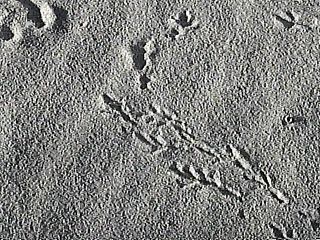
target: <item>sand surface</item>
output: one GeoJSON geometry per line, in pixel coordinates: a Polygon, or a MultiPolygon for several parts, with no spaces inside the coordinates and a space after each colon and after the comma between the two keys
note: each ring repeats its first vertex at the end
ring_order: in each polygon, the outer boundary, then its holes
{"type": "Polygon", "coordinates": [[[220,240],[249,239],[292,239],[311,240],[320,239],[320,72],[320,2],[308,0],[223,0],[218,1],[200,0],[112,0],[96,1],[74,0],[0,0],[0,240],[18,239],[105,240],[114,239],[214,239],[220,240]]]}

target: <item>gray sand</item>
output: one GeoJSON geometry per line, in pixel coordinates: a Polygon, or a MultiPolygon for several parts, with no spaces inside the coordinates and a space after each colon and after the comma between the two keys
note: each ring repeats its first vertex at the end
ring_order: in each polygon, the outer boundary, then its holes
{"type": "Polygon", "coordinates": [[[56,0],[0,0],[0,209],[0,239],[83,239],[87,240],[118,239],[291,239],[314,240],[320,237],[320,151],[319,147],[320,127],[320,65],[320,1],[296,0],[226,0],[222,1],[194,0],[179,1],[147,0],[70,1],[56,0]]]}

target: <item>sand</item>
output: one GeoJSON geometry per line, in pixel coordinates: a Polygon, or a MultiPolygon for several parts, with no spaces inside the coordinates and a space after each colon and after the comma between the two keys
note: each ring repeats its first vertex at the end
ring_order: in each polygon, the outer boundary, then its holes
{"type": "Polygon", "coordinates": [[[320,239],[320,163],[319,159],[320,103],[319,70],[320,56],[320,1],[227,0],[223,1],[193,0],[178,1],[148,0],[69,1],[57,0],[0,0],[0,239],[93,239],[217,239],[221,240],[246,239],[292,239],[311,240],[320,239]]]}

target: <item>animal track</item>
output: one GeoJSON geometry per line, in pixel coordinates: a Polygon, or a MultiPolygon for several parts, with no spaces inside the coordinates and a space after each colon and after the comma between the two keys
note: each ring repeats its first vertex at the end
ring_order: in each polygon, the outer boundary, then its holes
{"type": "Polygon", "coordinates": [[[316,232],[319,230],[320,230],[320,207],[311,211],[299,211],[300,216],[301,215],[309,221],[311,226],[312,230],[316,232]]]}
{"type": "Polygon", "coordinates": [[[243,149],[239,150],[231,144],[227,146],[227,149],[231,149],[228,151],[230,151],[236,160],[239,167],[243,169],[243,170],[247,170],[251,173],[253,172],[252,168],[249,162],[250,159],[249,154],[247,154],[243,149]]]}
{"type": "Polygon", "coordinates": [[[55,22],[53,25],[53,28],[57,31],[65,31],[67,30],[68,20],[68,12],[64,9],[60,7],[56,6],[53,6],[53,13],[54,13],[56,17],[55,22]]]}
{"type": "Polygon", "coordinates": [[[185,179],[189,180],[192,182],[197,182],[202,185],[217,185],[209,179],[208,176],[203,170],[199,169],[195,169],[192,165],[188,166],[187,165],[183,166],[179,163],[175,163],[170,166],[170,170],[171,170],[176,174],[182,178],[185,179]]]}
{"type": "MultiPolygon", "coordinates": [[[[122,120],[129,124],[132,128],[131,132],[133,137],[151,148],[151,153],[155,155],[174,146],[168,144],[168,140],[157,134],[160,126],[164,128],[170,128],[176,137],[189,147],[197,150],[202,153],[216,158],[221,160],[229,155],[224,152],[211,146],[207,142],[203,141],[193,134],[189,127],[173,113],[164,108],[152,105],[151,104],[148,115],[145,119],[136,116],[126,108],[124,101],[115,100],[106,94],[102,94],[102,98],[105,105],[121,116],[122,120]],[[145,126],[150,125],[156,122],[162,122],[155,127],[154,131],[147,132],[145,126]]],[[[170,170],[176,175],[178,185],[182,188],[195,185],[214,187],[221,194],[227,197],[233,197],[242,203],[244,200],[244,196],[241,192],[234,189],[222,182],[219,171],[212,172],[189,165],[183,165],[179,163],[175,163],[170,166],[170,170]]],[[[247,152],[232,145],[228,145],[227,150],[233,157],[237,166],[244,173],[245,179],[260,184],[264,185],[269,194],[281,204],[289,204],[289,198],[282,192],[273,186],[270,176],[264,171],[255,170],[251,164],[250,156],[247,152]]],[[[147,71],[152,65],[151,57],[155,52],[155,48],[152,41],[141,41],[131,47],[133,65],[134,69],[141,73],[139,78],[141,91],[147,89],[151,80],[147,75],[147,71]]],[[[167,36],[175,39],[198,27],[198,23],[189,11],[184,11],[175,18],[169,20],[169,29],[167,36]]],[[[279,239],[294,239],[296,234],[294,230],[285,228],[274,223],[270,223],[269,228],[274,238],[279,239]]],[[[285,17],[275,15],[275,19],[286,29],[292,29],[295,25],[307,27],[297,22],[292,12],[287,12],[285,17]]],[[[305,121],[304,118],[296,116],[285,116],[281,121],[284,126],[305,121]]],[[[310,222],[315,232],[320,227],[320,219],[311,219],[310,222]]],[[[243,209],[238,212],[240,218],[245,219],[246,215],[243,209]]]]}
{"type": "Polygon", "coordinates": [[[14,36],[14,34],[11,29],[7,26],[3,25],[0,30],[0,39],[6,41],[7,41],[11,40],[14,36]]]}
{"type": "Polygon", "coordinates": [[[140,86],[141,90],[144,90],[148,88],[148,85],[151,81],[150,77],[149,79],[144,73],[141,77],[140,75],[140,86]]]}
{"type": "MultiPolygon", "coordinates": [[[[270,178],[267,174],[262,171],[261,170],[259,174],[254,171],[249,161],[249,155],[242,150],[239,150],[230,144],[227,149],[228,152],[231,152],[237,162],[237,166],[245,172],[246,179],[256,182],[260,184],[263,184],[270,193],[272,197],[274,197],[279,203],[284,204],[288,204],[289,200],[281,191],[273,187],[270,178]]],[[[209,178],[210,174],[205,175],[201,178],[197,177],[191,173],[196,171],[187,171],[186,168],[179,167],[175,167],[175,172],[181,177],[190,179],[191,176],[195,181],[196,179],[198,183],[202,185],[214,185],[219,188],[220,192],[225,195],[232,195],[237,197],[242,200],[241,194],[238,192],[234,192],[234,190],[227,187],[227,186],[223,187],[218,173],[211,178],[209,178]]],[[[171,171],[173,168],[171,166],[171,171]]]]}
{"type": "Polygon", "coordinates": [[[4,41],[8,41],[14,38],[14,33],[12,29],[11,22],[12,22],[15,11],[9,8],[9,6],[4,5],[0,5],[0,39],[4,41]]]}
{"type": "Polygon", "coordinates": [[[300,116],[293,116],[287,115],[283,117],[282,121],[282,125],[284,126],[291,125],[297,123],[306,123],[306,121],[304,117],[300,116]]]}
{"type": "Polygon", "coordinates": [[[287,204],[289,203],[289,199],[279,190],[274,188],[275,187],[270,187],[269,190],[273,197],[279,201],[279,203],[287,204]]]}
{"type": "Polygon", "coordinates": [[[176,39],[179,35],[179,31],[174,28],[170,28],[170,29],[166,35],[168,37],[172,39],[172,40],[176,39]]]}
{"type": "Polygon", "coordinates": [[[214,148],[205,142],[198,139],[191,133],[191,129],[187,126],[185,122],[178,119],[176,115],[169,112],[168,110],[159,108],[158,106],[151,106],[150,110],[164,121],[166,122],[167,126],[171,127],[181,141],[185,142],[187,144],[191,147],[207,155],[215,157],[221,160],[222,153],[217,149],[214,148]]]}
{"type": "Polygon", "coordinates": [[[139,76],[140,86],[140,90],[144,90],[148,88],[148,83],[152,81],[151,80],[147,75],[148,69],[149,71],[152,66],[152,59],[156,51],[155,43],[153,38],[147,42],[141,41],[135,44],[131,47],[131,50],[133,58],[134,68],[139,71],[142,71],[142,73],[140,77],[139,76]]]}
{"type": "MultiPolygon", "coordinates": [[[[191,147],[203,153],[220,159],[222,154],[219,151],[203,141],[199,140],[191,134],[191,130],[186,125],[183,121],[177,119],[176,115],[171,113],[165,109],[162,109],[156,106],[150,106],[150,115],[159,122],[156,127],[149,133],[145,133],[143,129],[146,129],[146,126],[150,125],[147,119],[144,120],[140,117],[136,117],[125,107],[125,103],[115,100],[106,94],[100,95],[99,101],[103,108],[110,107],[114,111],[118,113],[124,121],[130,124],[134,131],[143,135],[145,139],[150,139],[147,141],[143,141],[144,143],[149,142],[149,145],[157,150],[151,152],[155,154],[159,153],[173,146],[167,145],[166,141],[162,139],[161,135],[156,135],[153,133],[159,132],[159,127],[166,128],[172,132],[173,137],[177,136],[179,140],[180,140],[191,147]],[[153,147],[157,145],[157,148],[153,147]]],[[[139,137],[139,134],[135,135],[139,137]]],[[[141,136],[139,139],[141,140],[141,136]]]]}
{"type": "Polygon", "coordinates": [[[300,23],[298,21],[298,16],[296,16],[293,12],[287,11],[283,14],[278,14],[280,15],[275,14],[274,17],[276,22],[278,23],[284,28],[288,30],[294,27],[295,26],[299,26],[304,28],[308,30],[311,30],[311,27],[300,23]]]}
{"type": "Polygon", "coordinates": [[[39,29],[44,27],[48,28],[50,27],[57,26],[58,28],[62,28],[64,24],[67,20],[67,11],[59,7],[53,6],[55,7],[51,6],[46,2],[42,2],[41,4],[37,4],[30,0],[16,0],[19,2],[27,9],[28,9],[27,19],[31,21],[39,29]]]}
{"type": "Polygon", "coordinates": [[[288,29],[292,28],[295,24],[295,19],[292,13],[288,11],[285,14],[287,15],[284,17],[278,16],[280,15],[275,15],[275,19],[280,22],[283,26],[284,28],[288,29]],[[288,18],[290,19],[285,19],[288,18]]]}
{"type": "Polygon", "coordinates": [[[297,238],[295,231],[292,229],[287,230],[283,227],[281,227],[274,223],[270,223],[269,226],[270,230],[272,234],[275,239],[283,239],[288,240],[292,239],[297,238]]]}
{"type": "Polygon", "coordinates": [[[145,56],[146,51],[145,51],[144,47],[146,43],[144,42],[139,42],[135,44],[131,47],[131,50],[133,55],[133,59],[134,65],[137,70],[143,70],[146,65],[146,61],[145,56]]]}
{"type": "Polygon", "coordinates": [[[124,105],[118,101],[117,101],[113,99],[109,96],[106,94],[101,95],[103,103],[110,107],[113,110],[119,113],[123,120],[133,126],[137,126],[137,124],[134,119],[130,116],[130,112],[129,114],[124,108],[124,105]]]}
{"type": "MultiPolygon", "coordinates": [[[[268,174],[262,171],[256,173],[250,163],[250,155],[242,149],[237,148],[231,144],[227,145],[226,150],[217,149],[193,135],[191,130],[184,121],[179,120],[176,114],[168,112],[168,110],[155,105],[150,105],[148,116],[135,116],[126,106],[124,101],[118,101],[104,93],[99,99],[105,111],[107,106],[113,111],[117,112],[121,116],[122,120],[130,125],[133,137],[151,148],[151,153],[154,155],[172,148],[176,148],[175,143],[169,144],[163,137],[159,128],[169,130],[173,137],[177,136],[176,141],[180,141],[192,148],[215,159],[216,163],[225,161],[226,158],[234,158],[237,167],[243,171],[245,180],[256,182],[258,184],[262,184],[277,201],[282,204],[289,204],[289,199],[281,191],[273,187],[271,180],[268,174]],[[147,131],[151,125],[151,130],[147,131]]],[[[242,201],[242,194],[221,183],[219,171],[212,175],[207,174],[200,170],[195,170],[192,166],[186,167],[182,167],[178,165],[174,165],[169,168],[183,179],[191,181],[192,184],[209,185],[215,185],[222,194],[230,196],[235,196],[242,201]]]]}
{"type": "Polygon", "coordinates": [[[312,217],[310,220],[310,224],[311,224],[313,230],[316,231],[319,229],[320,229],[320,208],[317,208],[316,213],[317,215],[312,217]]]}
{"type": "Polygon", "coordinates": [[[131,46],[131,51],[133,56],[133,60],[134,66],[137,70],[146,70],[146,68],[151,66],[152,64],[151,59],[154,54],[155,54],[156,50],[154,39],[152,38],[151,40],[147,41],[139,41],[131,46]]]}
{"type": "Polygon", "coordinates": [[[38,4],[33,1],[29,0],[17,0],[22,6],[28,10],[27,17],[27,21],[24,25],[15,21],[17,17],[16,15],[18,11],[16,9],[12,9],[12,6],[6,6],[2,9],[0,19],[0,39],[4,41],[8,41],[12,39],[16,42],[20,40],[23,36],[22,34],[23,30],[29,28],[30,26],[34,26],[42,31],[48,29],[54,29],[57,31],[66,27],[67,17],[67,12],[61,8],[55,7],[50,6],[47,2],[43,1],[38,4]]]}
{"type": "Polygon", "coordinates": [[[41,28],[45,26],[45,24],[43,20],[42,19],[41,11],[40,9],[33,1],[29,0],[16,0],[19,2],[27,9],[28,9],[27,19],[33,22],[37,28],[41,28]]]}
{"type": "Polygon", "coordinates": [[[136,138],[141,142],[151,147],[151,151],[154,155],[155,154],[168,148],[166,146],[166,142],[162,139],[160,135],[155,135],[148,133],[145,132],[145,125],[150,123],[144,122],[138,124],[141,119],[141,116],[140,118],[135,116],[126,108],[125,103],[124,101],[120,102],[116,100],[115,100],[106,94],[103,94],[98,101],[102,103],[104,109],[108,105],[112,110],[116,112],[120,115],[124,122],[129,123],[130,126],[132,131],[131,131],[134,137],[136,138]]]}
{"type": "Polygon", "coordinates": [[[187,186],[192,186],[196,184],[202,185],[205,186],[213,186],[223,195],[227,197],[233,197],[237,199],[238,201],[242,202],[243,200],[242,194],[238,191],[235,190],[230,187],[223,184],[222,183],[220,177],[220,173],[217,171],[213,174],[209,172],[202,169],[197,169],[192,166],[193,165],[188,166],[186,165],[184,166],[179,163],[175,163],[170,166],[170,170],[173,172],[183,180],[187,180],[187,183],[185,183],[178,181],[179,186],[183,188],[187,186]]]}
{"type": "Polygon", "coordinates": [[[194,16],[191,15],[190,11],[186,10],[187,11],[182,11],[182,12],[178,14],[177,18],[175,19],[177,24],[178,24],[184,28],[192,26],[194,21],[194,16]]]}
{"type": "Polygon", "coordinates": [[[289,199],[279,190],[273,187],[271,181],[270,177],[265,173],[261,170],[260,173],[256,173],[253,169],[249,161],[250,161],[250,157],[248,153],[247,153],[243,150],[239,150],[235,147],[233,145],[229,145],[227,149],[234,157],[237,162],[237,166],[245,171],[245,178],[249,180],[252,180],[258,183],[265,185],[270,193],[271,193],[271,196],[281,203],[285,204],[289,204],[289,199]]]}
{"type": "Polygon", "coordinates": [[[180,36],[184,35],[190,31],[198,28],[199,26],[199,22],[195,20],[195,18],[191,13],[189,10],[184,10],[178,14],[173,18],[169,19],[168,22],[169,28],[167,34],[166,32],[166,36],[174,40],[178,38],[180,36]]]}

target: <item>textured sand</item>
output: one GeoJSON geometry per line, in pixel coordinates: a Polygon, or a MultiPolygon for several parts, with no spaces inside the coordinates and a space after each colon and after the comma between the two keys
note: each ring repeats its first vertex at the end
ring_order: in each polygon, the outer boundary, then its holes
{"type": "Polygon", "coordinates": [[[320,151],[319,147],[320,111],[319,67],[320,63],[320,1],[227,0],[223,1],[193,0],[180,1],[146,0],[115,0],[95,1],[73,0],[0,0],[0,239],[102,239],[287,239],[315,240],[320,237],[320,151]]]}

